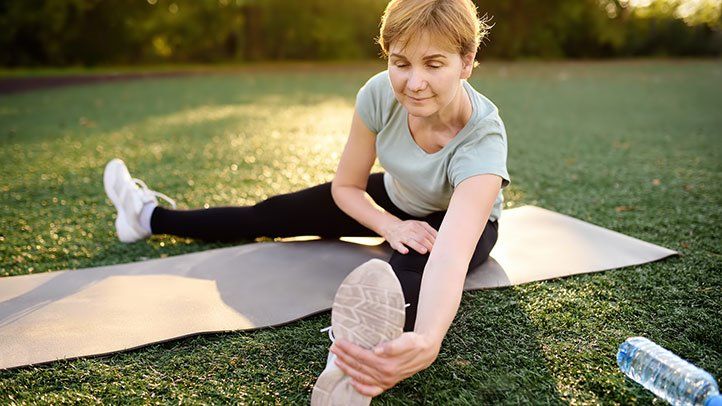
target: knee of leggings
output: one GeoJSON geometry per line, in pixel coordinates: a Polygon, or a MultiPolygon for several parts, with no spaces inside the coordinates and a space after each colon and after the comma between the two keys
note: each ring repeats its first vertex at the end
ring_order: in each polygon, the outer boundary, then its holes
{"type": "Polygon", "coordinates": [[[404,302],[409,305],[405,309],[405,322],[404,331],[412,331],[415,324],[421,281],[421,273],[413,271],[406,271],[393,269],[401,285],[404,297],[404,302]]]}
{"type": "Polygon", "coordinates": [[[389,264],[391,265],[395,272],[412,272],[421,275],[423,272],[430,254],[421,254],[415,251],[411,250],[406,254],[401,254],[397,252],[394,253],[389,260],[389,264]]]}
{"type": "Polygon", "coordinates": [[[405,302],[409,306],[404,309],[406,314],[404,329],[405,332],[414,330],[417,315],[417,311],[421,282],[424,269],[429,258],[430,254],[422,254],[411,249],[407,254],[403,254],[395,252],[388,261],[394,271],[401,285],[405,302]]]}

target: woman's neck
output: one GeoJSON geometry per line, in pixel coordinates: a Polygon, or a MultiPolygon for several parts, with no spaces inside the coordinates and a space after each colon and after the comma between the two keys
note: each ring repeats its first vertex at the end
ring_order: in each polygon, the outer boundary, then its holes
{"type": "Polygon", "coordinates": [[[451,103],[433,115],[426,117],[420,117],[410,116],[410,120],[413,120],[416,128],[423,131],[430,131],[434,133],[452,132],[453,137],[457,132],[464,127],[471,117],[473,110],[470,99],[464,87],[463,82],[460,82],[458,90],[451,103]]]}

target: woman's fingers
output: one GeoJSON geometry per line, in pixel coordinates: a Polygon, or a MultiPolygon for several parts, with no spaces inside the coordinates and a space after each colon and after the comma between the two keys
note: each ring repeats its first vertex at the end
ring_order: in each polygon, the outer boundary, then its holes
{"type": "Polygon", "coordinates": [[[372,386],[378,385],[380,383],[372,377],[359,371],[355,369],[351,368],[349,364],[345,362],[339,357],[334,361],[339,368],[347,375],[353,378],[356,382],[367,385],[372,386]]]}
{"type": "Polygon", "coordinates": [[[434,241],[437,235],[437,230],[435,229],[430,225],[426,222],[421,222],[426,231],[428,231],[428,232],[432,238],[432,241],[434,241]]]}
{"type": "Polygon", "coordinates": [[[412,249],[422,254],[426,254],[432,250],[437,233],[435,229],[426,222],[422,221],[410,220],[404,222],[394,233],[394,235],[390,235],[388,240],[391,247],[402,254],[406,254],[412,249]]]}
{"type": "Polygon", "coordinates": [[[428,251],[427,247],[423,244],[416,240],[412,238],[409,238],[405,244],[406,245],[418,252],[422,254],[426,254],[428,251]]]}
{"type": "Polygon", "coordinates": [[[431,251],[433,247],[435,241],[436,235],[435,230],[428,223],[420,221],[418,230],[419,236],[418,241],[422,243],[426,247],[428,251],[431,251]]]}
{"type": "Polygon", "coordinates": [[[425,238],[427,238],[433,243],[436,237],[436,231],[428,223],[421,221],[417,221],[414,231],[425,238]]]}
{"type": "Polygon", "coordinates": [[[432,240],[427,237],[423,241],[424,246],[427,248],[427,251],[431,251],[433,247],[433,240],[432,240]]]}
{"type": "Polygon", "coordinates": [[[400,242],[398,243],[390,243],[391,247],[395,250],[403,254],[404,254],[408,253],[408,249],[401,243],[400,242]]]}
{"type": "Polygon", "coordinates": [[[366,396],[371,397],[375,397],[379,395],[384,392],[383,388],[378,386],[374,386],[366,385],[362,383],[356,382],[352,379],[351,383],[358,392],[366,396]]]}
{"type": "Polygon", "coordinates": [[[402,254],[406,254],[409,252],[409,248],[421,253],[424,254],[425,248],[412,238],[406,238],[401,240],[397,243],[391,245],[394,249],[402,254]]]}
{"type": "Polygon", "coordinates": [[[424,253],[431,251],[433,247],[433,242],[426,236],[421,236],[419,237],[412,237],[414,241],[418,244],[419,247],[423,247],[424,248],[426,252],[421,252],[424,253]]]}

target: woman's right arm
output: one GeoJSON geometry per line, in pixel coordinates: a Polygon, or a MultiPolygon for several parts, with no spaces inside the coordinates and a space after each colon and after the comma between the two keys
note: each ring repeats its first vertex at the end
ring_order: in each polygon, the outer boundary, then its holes
{"type": "Polygon", "coordinates": [[[354,112],[350,133],[339,163],[331,188],[333,199],[340,209],[366,227],[383,236],[385,230],[388,226],[402,220],[378,206],[366,192],[369,174],[376,158],[375,139],[376,135],[368,129],[356,110],[354,112]]]}
{"type": "Polygon", "coordinates": [[[376,158],[375,140],[376,136],[365,124],[355,110],[348,140],[341,157],[331,188],[333,198],[338,207],[361,224],[377,233],[388,241],[391,247],[404,254],[408,253],[407,246],[423,254],[431,250],[436,236],[436,230],[425,222],[411,220],[403,221],[376,204],[366,191],[369,175],[376,158]]]}

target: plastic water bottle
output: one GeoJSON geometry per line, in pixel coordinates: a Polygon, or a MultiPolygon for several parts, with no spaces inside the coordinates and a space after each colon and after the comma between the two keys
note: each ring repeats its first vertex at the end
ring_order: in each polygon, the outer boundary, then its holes
{"type": "Polygon", "coordinates": [[[617,356],[617,362],[622,372],[661,398],[674,405],[722,406],[722,397],[719,393],[719,388],[713,377],[707,372],[682,359],[671,352],[643,337],[631,337],[621,344],[617,356]]]}

